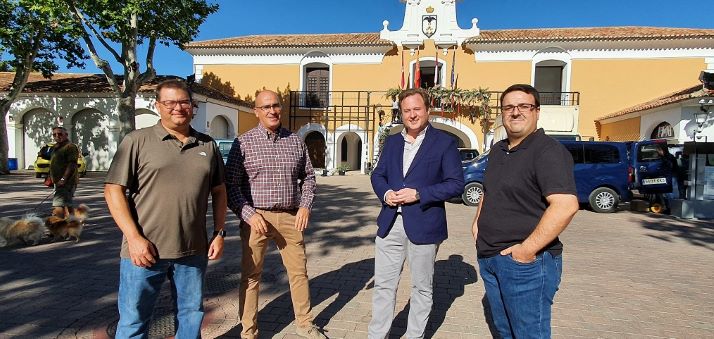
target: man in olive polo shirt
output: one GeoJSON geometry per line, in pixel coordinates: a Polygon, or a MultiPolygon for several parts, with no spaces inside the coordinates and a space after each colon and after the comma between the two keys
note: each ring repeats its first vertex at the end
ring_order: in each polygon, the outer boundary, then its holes
{"type": "Polygon", "coordinates": [[[57,126],[52,129],[52,136],[55,142],[50,161],[50,169],[49,174],[55,186],[55,191],[52,203],[53,210],[52,215],[64,218],[69,216],[65,214],[65,208],[70,216],[73,211],[73,199],[79,179],[77,168],[77,164],[79,153],[78,147],[69,141],[67,130],[63,127],[57,126]]]}
{"type": "Polygon", "coordinates": [[[572,156],[562,144],[545,134],[543,129],[537,129],[540,107],[539,94],[531,85],[514,85],[505,90],[501,97],[501,108],[503,124],[508,138],[495,144],[491,149],[484,182],[484,193],[471,229],[476,242],[479,268],[494,324],[501,338],[550,338],[551,307],[560,282],[562,267],[562,244],[557,237],[567,226],[579,208],[574,180],[572,156]]]}
{"type": "Polygon", "coordinates": [[[181,80],[166,80],[156,87],[156,108],[160,113],[160,121],[154,126],[134,131],[124,137],[114,157],[105,181],[105,198],[114,219],[124,236],[122,241],[118,303],[120,318],[117,327],[116,338],[144,336],[148,333],[148,323],[162,284],[168,276],[172,284],[174,303],[177,307],[177,338],[198,338],[203,317],[203,285],[207,261],[220,258],[223,250],[224,222],[227,209],[227,198],[223,178],[223,163],[221,155],[213,139],[191,128],[190,123],[193,116],[193,105],[189,88],[181,80]],[[212,199],[214,231],[212,239],[206,235],[206,219],[209,194],[212,199]]]}

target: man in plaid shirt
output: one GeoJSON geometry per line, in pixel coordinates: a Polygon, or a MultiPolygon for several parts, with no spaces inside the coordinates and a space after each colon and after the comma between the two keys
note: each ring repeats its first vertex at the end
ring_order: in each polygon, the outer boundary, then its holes
{"type": "Polygon", "coordinates": [[[308,338],[326,338],[314,324],[310,300],[303,232],[308,224],[316,185],[314,172],[308,156],[306,145],[297,135],[282,127],[280,119],[282,109],[277,93],[265,90],[256,95],[254,111],[259,121],[258,126],[248,131],[235,140],[229,154],[226,166],[226,182],[229,198],[228,206],[242,219],[240,230],[242,243],[242,270],[239,305],[242,325],[241,338],[258,338],[257,317],[259,286],[268,239],[272,239],[277,244],[288,275],[291,295],[296,321],[296,334],[308,338]]]}

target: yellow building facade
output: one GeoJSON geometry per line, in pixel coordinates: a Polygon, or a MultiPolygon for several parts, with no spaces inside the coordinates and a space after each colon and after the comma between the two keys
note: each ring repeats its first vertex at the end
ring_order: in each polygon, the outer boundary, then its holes
{"type": "MultiPolygon", "coordinates": [[[[471,28],[461,29],[456,22],[456,6],[454,1],[425,0],[405,3],[405,18],[402,29],[390,30],[386,20],[380,32],[369,33],[279,35],[259,35],[193,42],[184,47],[194,58],[194,68],[197,78],[212,72],[225,81],[230,81],[241,98],[250,99],[262,88],[280,91],[284,100],[283,124],[299,134],[307,142],[316,166],[332,169],[346,163],[353,169],[367,170],[378,154],[378,133],[384,129],[396,134],[402,126],[391,121],[392,100],[385,96],[387,90],[400,87],[404,78],[405,87],[413,87],[418,63],[421,76],[420,87],[439,86],[443,88],[486,89],[490,92],[491,113],[473,117],[438,101],[430,119],[433,126],[448,132],[458,139],[461,147],[485,150],[498,135],[494,129],[494,121],[498,120],[499,93],[514,83],[532,84],[542,93],[541,126],[550,134],[585,138],[602,139],[594,121],[599,117],[691,85],[702,70],[714,68],[714,29],[635,27],[565,28],[546,29],[480,30],[474,18],[471,28]]],[[[605,126],[607,134],[621,139],[640,134],[630,130],[640,123],[623,121],[614,126],[605,126]]],[[[239,132],[255,127],[257,120],[248,113],[239,118],[239,132]]]]}

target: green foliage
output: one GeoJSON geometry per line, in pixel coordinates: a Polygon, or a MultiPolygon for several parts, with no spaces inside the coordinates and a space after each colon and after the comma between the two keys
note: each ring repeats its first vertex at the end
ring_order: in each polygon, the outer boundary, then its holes
{"type": "Polygon", "coordinates": [[[393,97],[396,98],[397,98],[399,94],[400,94],[402,90],[399,88],[389,88],[385,94],[385,98],[390,99],[390,101],[393,97]]]}
{"type": "Polygon", "coordinates": [[[230,82],[231,81],[222,82],[222,79],[216,75],[212,72],[204,73],[204,74],[201,80],[201,84],[205,85],[214,89],[222,93],[235,98],[235,90],[230,82]]]}
{"type": "MultiPolygon", "coordinates": [[[[452,89],[440,87],[427,88],[431,102],[440,103],[440,108],[445,112],[458,112],[470,116],[472,123],[476,118],[487,119],[491,109],[489,104],[491,93],[486,89],[481,88],[475,89],[462,89],[460,88],[452,89]]],[[[385,97],[390,98],[393,96],[398,96],[402,90],[398,88],[391,88],[386,91],[385,97]]]]}
{"type": "Polygon", "coordinates": [[[75,38],[79,35],[78,27],[71,22],[69,14],[58,0],[0,0],[0,58],[0,71],[11,71],[15,73],[8,94],[0,99],[0,174],[8,173],[7,162],[9,146],[6,125],[6,116],[11,104],[23,90],[29,78],[31,72],[38,71],[47,79],[60,68],[54,60],[62,59],[70,66],[83,67],[84,51],[75,38]]]}
{"type": "Polygon", "coordinates": [[[198,34],[200,26],[210,14],[218,10],[218,5],[208,4],[205,0],[55,0],[64,3],[63,8],[72,13],[74,24],[81,27],[81,36],[94,62],[104,73],[118,100],[117,108],[119,124],[119,132],[122,137],[134,129],[135,99],[137,92],[141,85],[153,79],[156,75],[153,61],[156,44],[181,46],[189,42],[198,34]],[[122,72],[115,72],[106,58],[112,58],[122,66],[122,72]],[[144,60],[137,55],[137,46],[147,44],[144,60]],[[123,78],[117,78],[116,73],[123,74],[123,78]],[[97,46],[103,47],[101,53],[97,46]]]}
{"type": "Polygon", "coordinates": [[[126,0],[122,1],[112,0],[64,0],[70,7],[83,15],[85,26],[96,31],[97,37],[120,44],[124,47],[133,41],[142,44],[148,39],[154,39],[158,42],[167,46],[174,45],[181,45],[189,42],[198,34],[200,25],[204,22],[207,17],[218,9],[218,5],[208,3],[204,0],[126,0]],[[131,19],[134,15],[138,19],[135,26],[131,24],[131,19]]]}
{"type": "Polygon", "coordinates": [[[57,0],[0,0],[0,21],[3,25],[0,29],[0,53],[10,57],[0,61],[0,69],[5,70],[38,71],[48,78],[60,68],[54,60],[60,59],[64,60],[68,66],[83,67],[86,56],[76,39],[78,32],[77,28],[69,19],[69,12],[61,10],[57,0]]]}

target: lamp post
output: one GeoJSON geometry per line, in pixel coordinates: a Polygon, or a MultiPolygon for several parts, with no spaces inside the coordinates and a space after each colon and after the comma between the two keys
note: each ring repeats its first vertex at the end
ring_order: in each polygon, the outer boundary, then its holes
{"type": "MultiPolygon", "coordinates": [[[[707,119],[709,114],[708,107],[702,104],[699,111],[694,113],[694,118],[697,125],[694,135],[694,146],[695,150],[694,155],[694,164],[693,168],[694,174],[694,181],[688,198],[694,200],[700,200],[701,197],[697,195],[698,177],[698,164],[699,160],[698,153],[697,140],[702,138],[701,134],[703,126],[707,119]]],[[[707,142],[707,137],[708,136],[704,135],[704,142],[707,142]]]]}
{"type": "MultiPolygon", "coordinates": [[[[698,112],[694,114],[695,116],[695,120],[697,125],[696,134],[700,134],[702,131],[703,126],[706,121],[708,117],[708,111],[703,107],[702,106],[701,112],[698,112]]],[[[695,135],[695,138],[701,138],[701,136],[699,135],[695,135]]]]}

